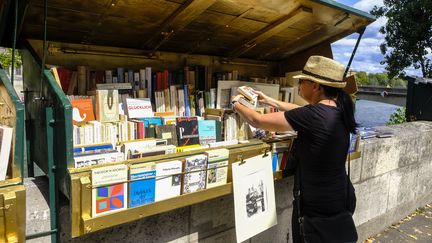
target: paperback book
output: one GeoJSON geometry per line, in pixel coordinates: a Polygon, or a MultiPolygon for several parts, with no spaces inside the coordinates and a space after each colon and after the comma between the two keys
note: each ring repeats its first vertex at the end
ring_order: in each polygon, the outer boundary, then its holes
{"type": "Polygon", "coordinates": [[[206,189],[206,182],[207,156],[203,154],[191,157],[185,158],[185,172],[183,184],[183,194],[190,193],[206,189]]]}
{"type": "Polygon", "coordinates": [[[227,180],[228,168],[229,149],[216,149],[206,152],[208,158],[207,183],[207,188],[210,188],[226,184],[227,180]]]}
{"type": "Polygon", "coordinates": [[[161,162],[156,164],[156,176],[155,197],[155,201],[159,201],[174,197],[179,196],[181,191],[182,174],[182,161],[178,160],[173,160],[175,161],[161,162]]]}
{"type": "Polygon", "coordinates": [[[127,165],[121,164],[120,165],[116,165],[92,169],[91,175],[92,183],[92,217],[94,217],[105,214],[125,209],[127,208],[127,186],[128,170],[127,165]]]}
{"type": "Polygon", "coordinates": [[[130,176],[129,199],[129,206],[130,208],[146,204],[151,203],[155,201],[155,193],[156,171],[156,166],[154,162],[147,162],[149,163],[134,164],[130,166],[130,176]]]}
{"type": "Polygon", "coordinates": [[[198,121],[197,117],[177,117],[176,120],[177,129],[178,143],[179,146],[184,146],[188,145],[199,144],[199,136],[198,125],[198,121]]]}

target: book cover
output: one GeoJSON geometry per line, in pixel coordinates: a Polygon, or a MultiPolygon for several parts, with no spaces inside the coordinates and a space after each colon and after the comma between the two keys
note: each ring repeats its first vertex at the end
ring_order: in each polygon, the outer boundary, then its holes
{"type": "Polygon", "coordinates": [[[139,141],[127,142],[123,143],[121,147],[121,150],[124,154],[124,160],[126,160],[128,159],[128,155],[136,153],[136,151],[140,152],[150,147],[155,147],[157,143],[156,144],[156,140],[141,140],[143,141],[139,141]]]}
{"type": "Polygon", "coordinates": [[[211,150],[206,152],[208,158],[207,175],[207,188],[210,188],[226,184],[227,180],[228,169],[229,149],[219,149],[211,150]]]}
{"type": "Polygon", "coordinates": [[[200,145],[206,145],[213,142],[216,142],[217,136],[216,120],[200,120],[198,121],[198,125],[199,141],[200,145]]]}
{"type": "Polygon", "coordinates": [[[145,149],[141,151],[135,150],[128,154],[128,159],[132,159],[143,158],[145,157],[158,155],[169,154],[174,153],[176,150],[176,146],[172,145],[163,145],[159,146],[151,147],[145,149]]]}
{"type": "Polygon", "coordinates": [[[93,110],[93,103],[92,99],[80,99],[76,100],[72,100],[70,101],[73,108],[72,110],[72,114],[73,124],[75,125],[79,123],[95,120],[95,118],[93,110]]]}
{"type": "Polygon", "coordinates": [[[91,166],[95,165],[108,163],[122,161],[125,155],[121,152],[114,151],[112,152],[97,153],[89,155],[85,154],[75,156],[74,158],[75,168],[79,168],[91,166]]]}
{"type": "Polygon", "coordinates": [[[146,204],[151,203],[155,201],[155,193],[156,171],[156,166],[154,162],[147,162],[149,163],[134,164],[130,166],[130,175],[129,198],[129,206],[130,208],[146,204]]]}
{"type": "Polygon", "coordinates": [[[184,102],[185,112],[185,116],[191,116],[191,106],[189,102],[189,96],[188,85],[184,85],[184,90],[183,88],[184,96],[184,102]]]}
{"type": "Polygon", "coordinates": [[[163,162],[156,164],[156,172],[155,201],[159,201],[180,195],[181,190],[182,174],[182,161],[178,160],[163,162]]]}
{"type": "Polygon", "coordinates": [[[96,93],[96,115],[97,119],[101,122],[115,122],[119,121],[119,100],[118,91],[116,90],[97,90],[96,93]]]}
{"type": "Polygon", "coordinates": [[[176,126],[172,124],[170,125],[159,125],[155,127],[156,138],[159,138],[166,139],[168,144],[172,144],[173,145],[178,146],[176,127],[176,126]]]}
{"type": "Polygon", "coordinates": [[[130,98],[126,98],[126,107],[127,113],[129,118],[137,118],[152,117],[154,113],[153,112],[152,106],[151,102],[149,98],[134,99],[130,98]]]}
{"type": "Polygon", "coordinates": [[[4,126],[0,126],[0,180],[5,180],[6,178],[7,172],[10,156],[12,144],[13,133],[13,129],[12,127],[4,126]]]}
{"type": "Polygon", "coordinates": [[[183,183],[183,194],[190,193],[202,190],[206,188],[206,180],[207,156],[203,154],[194,156],[185,159],[185,167],[184,171],[185,171],[183,183]]]}
{"type": "Polygon", "coordinates": [[[101,215],[124,209],[126,209],[127,201],[127,184],[128,170],[127,165],[121,164],[119,165],[115,165],[92,169],[91,173],[92,185],[92,217],[101,215]]]}
{"type": "Polygon", "coordinates": [[[177,117],[176,120],[177,129],[178,143],[179,146],[184,146],[188,145],[199,144],[199,139],[198,122],[197,117],[177,117]]]}

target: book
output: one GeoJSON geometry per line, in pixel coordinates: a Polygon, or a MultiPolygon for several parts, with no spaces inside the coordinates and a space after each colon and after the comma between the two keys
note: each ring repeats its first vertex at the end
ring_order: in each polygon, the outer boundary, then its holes
{"type": "Polygon", "coordinates": [[[130,175],[129,198],[129,206],[130,208],[146,204],[151,203],[155,201],[155,195],[156,173],[156,164],[153,162],[147,162],[149,163],[132,164],[130,167],[130,175]]]}
{"type": "Polygon", "coordinates": [[[0,127],[0,180],[4,180],[6,179],[7,171],[9,163],[11,151],[13,134],[13,129],[14,128],[2,125],[0,127]]]}
{"type": "Polygon", "coordinates": [[[149,98],[134,99],[130,98],[126,98],[126,107],[128,117],[132,119],[133,118],[138,118],[151,117],[154,115],[151,102],[149,98]]]}
{"type": "Polygon", "coordinates": [[[177,117],[176,120],[178,143],[179,146],[184,146],[188,145],[199,144],[198,120],[197,117],[177,117]]]}
{"type": "Polygon", "coordinates": [[[73,153],[80,153],[90,151],[102,150],[109,149],[113,149],[113,145],[109,143],[105,143],[103,144],[98,144],[87,146],[77,146],[73,148],[73,153]]]}
{"type": "Polygon", "coordinates": [[[185,167],[184,171],[185,171],[183,182],[183,187],[182,194],[190,193],[206,189],[206,179],[207,175],[206,171],[207,167],[207,156],[203,154],[200,155],[193,156],[185,159],[185,167]]]}
{"type": "Polygon", "coordinates": [[[97,90],[96,93],[96,116],[98,121],[103,122],[115,122],[119,121],[119,100],[118,91],[116,90],[97,90]]]}
{"type": "Polygon", "coordinates": [[[159,146],[151,147],[145,149],[141,151],[135,150],[128,154],[127,157],[128,155],[127,159],[132,159],[143,158],[148,156],[152,156],[159,155],[175,153],[176,149],[176,146],[172,145],[163,145],[159,146]]]}
{"type": "Polygon", "coordinates": [[[156,163],[156,174],[155,197],[155,201],[159,201],[180,195],[181,191],[182,174],[182,161],[178,160],[173,160],[175,161],[162,162],[156,163]]]}
{"type": "Polygon", "coordinates": [[[200,145],[208,145],[209,143],[216,142],[217,136],[216,120],[200,120],[198,121],[198,125],[199,141],[200,145]]]}
{"type": "Polygon", "coordinates": [[[256,103],[253,103],[246,99],[242,97],[241,96],[238,100],[239,103],[251,109],[255,109],[256,107],[256,103]]]}
{"type": "Polygon", "coordinates": [[[168,144],[172,144],[173,145],[178,146],[178,144],[176,126],[172,124],[168,125],[159,125],[155,127],[156,138],[159,138],[166,139],[168,144]]]}
{"type": "Polygon", "coordinates": [[[257,107],[256,106],[258,102],[258,96],[254,91],[254,89],[248,86],[241,86],[237,88],[237,91],[245,97],[253,107],[257,107]]]}
{"type": "Polygon", "coordinates": [[[81,168],[95,165],[108,163],[113,162],[118,162],[123,160],[124,156],[123,152],[114,151],[113,152],[96,154],[86,155],[87,154],[75,156],[74,158],[75,168],[81,168]]]}
{"type": "Polygon", "coordinates": [[[137,151],[140,152],[141,152],[148,148],[158,146],[155,144],[157,144],[156,140],[152,139],[150,140],[135,141],[129,142],[124,142],[121,146],[121,152],[125,153],[124,154],[124,160],[127,160],[129,155],[135,154],[137,151]]]}
{"type": "Polygon", "coordinates": [[[112,82],[114,83],[98,84],[96,84],[96,88],[99,90],[128,90],[132,89],[132,85],[129,83],[116,83],[112,82]]]}
{"type": "Polygon", "coordinates": [[[224,148],[220,149],[211,150],[206,152],[208,158],[207,175],[207,184],[206,188],[210,188],[226,184],[227,181],[228,169],[229,150],[224,148]]]}
{"type": "Polygon", "coordinates": [[[127,183],[125,183],[128,178],[128,169],[127,165],[121,164],[120,165],[116,165],[97,168],[91,170],[92,190],[92,217],[94,217],[116,211],[122,210],[127,208],[127,183]]]}
{"type": "Polygon", "coordinates": [[[92,99],[78,99],[76,100],[71,100],[70,102],[72,106],[72,114],[73,124],[75,125],[79,123],[95,120],[95,118],[93,110],[93,103],[92,99]]]}

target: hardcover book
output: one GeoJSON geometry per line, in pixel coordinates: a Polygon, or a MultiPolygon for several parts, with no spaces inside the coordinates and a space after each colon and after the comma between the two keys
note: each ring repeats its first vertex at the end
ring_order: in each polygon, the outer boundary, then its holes
{"type": "Polygon", "coordinates": [[[156,171],[156,166],[154,162],[147,162],[149,163],[134,164],[130,166],[130,176],[129,199],[129,206],[130,208],[146,204],[151,203],[155,201],[155,193],[156,171]]]}
{"type": "Polygon", "coordinates": [[[216,120],[200,120],[198,121],[198,125],[199,141],[200,145],[206,145],[213,142],[216,142],[217,136],[216,120]]]}
{"type": "Polygon", "coordinates": [[[172,125],[160,125],[155,127],[156,136],[157,138],[166,139],[168,144],[172,144],[173,145],[178,146],[177,134],[175,125],[171,124],[172,125]]]}
{"type": "Polygon", "coordinates": [[[184,146],[188,145],[199,144],[199,136],[198,125],[198,121],[197,117],[177,117],[176,120],[177,129],[178,143],[179,146],[184,146]]]}
{"type": "Polygon", "coordinates": [[[163,162],[156,164],[156,172],[155,201],[159,201],[180,195],[181,190],[182,174],[182,161],[178,160],[163,162]]]}
{"type": "Polygon", "coordinates": [[[101,122],[115,122],[119,121],[119,100],[118,91],[116,90],[97,90],[96,93],[96,115],[97,119],[101,122]]]}
{"type": "Polygon", "coordinates": [[[207,152],[206,153],[208,157],[207,184],[207,188],[210,188],[226,184],[227,180],[228,168],[229,149],[217,149],[215,150],[211,150],[207,152]]]}
{"type": "Polygon", "coordinates": [[[207,156],[203,154],[190,157],[185,159],[185,170],[184,168],[185,173],[183,183],[183,194],[190,193],[206,189],[206,180],[207,156]]]}
{"type": "Polygon", "coordinates": [[[76,124],[90,121],[95,120],[93,109],[93,103],[92,99],[78,99],[76,100],[72,100],[70,101],[73,108],[72,113],[73,124],[76,125],[76,124]]]}
{"type": "Polygon", "coordinates": [[[6,178],[7,172],[10,156],[12,144],[13,132],[13,128],[11,127],[4,126],[0,126],[0,180],[5,180],[6,178]]]}
{"type": "Polygon", "coordinates": [[[120,165],[116,165],[92,169],[91,175],[92,183],[92,217],[101,215],[124,209],[126,209],[127,197],[127,185],[128,171],[127,165],[121,164],[120,165]]]}

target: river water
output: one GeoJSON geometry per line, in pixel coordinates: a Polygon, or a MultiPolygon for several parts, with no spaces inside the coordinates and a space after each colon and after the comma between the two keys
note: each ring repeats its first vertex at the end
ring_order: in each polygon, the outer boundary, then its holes
{"type": "Polygon", "coordinates": [[[386,124],[390,117],[390,115],[394,113],[399,106],[379,102],[364,100],[356,100],[356,108],[355,117],[358,124],[362,127],[367,127],[382,126],[386,124]]]}

